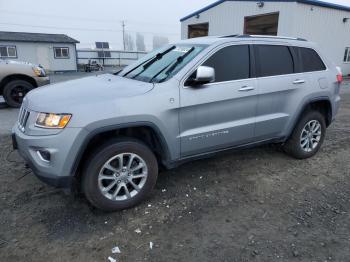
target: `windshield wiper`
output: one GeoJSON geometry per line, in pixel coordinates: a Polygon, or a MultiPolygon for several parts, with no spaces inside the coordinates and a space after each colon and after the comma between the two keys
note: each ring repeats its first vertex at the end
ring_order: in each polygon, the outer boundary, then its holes
{"type": "Polygon", "coordinates": [[[119,70],[115,71],[117,72],[112,73],[113,75],[117,75],[122,71],[124,70],[121,69],[119,70]]]}
{"type": "Polygon", "coordinates": [[[166,69],[170,66],[170,68],[165,72],[166,76],[158,82],[161,82],[165,80],[165,79],[169,77],[170,73],[181,63],[182,63],[185,58],[195,50],[195,47],[192,47],[184,54],[176,59],[175,63],[171,63],[154,76],[152,78],[150,81],[151,82],[166,69]]]}
{"type": "Polygon", "coordinates": [[[165,67],[152,77],[149,81],[149,83],[152,83],[153,80],[163,72],[170,66],[174,63],[172,62],[165,67]]]}
{"type": "Polygon", "coordinates": [[[123,75],[125,77],[134,71],[142,66],[143,66],[143,70],[138,74],[133,77],[134,78],[144,71],[155,62],[158,60],[160,60],[163,56],[171,51],[177,47],[175,46],[173,46],[164,51],[155,55],[155,56],[145,61],[132,69],[123,75]]]}

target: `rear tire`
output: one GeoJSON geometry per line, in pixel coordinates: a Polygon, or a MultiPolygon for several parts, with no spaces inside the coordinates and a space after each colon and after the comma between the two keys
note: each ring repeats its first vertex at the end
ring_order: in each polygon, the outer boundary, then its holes
{"type": "Polygon", "coordinates": [[[82,187],[85,195],[89,202],[95,207],[102,210],[110,212],[130,208],[138,204],[143,201],[148,197],[156,183],[158,172],[158,165],[156,157],[150,149],[144,144],[138,140],[124,139],[112,139],[94,151],[90,158],[87,160],[83,170],[82,187]]]}
{"type": "Polygon", "coordinates": [[[23,80],[14,80],[6,84],[3,90],[3,96],[7,104],[11,107],[17,108],[20,107],[25,96],[28,92],[34,88],[32,84],[27,81],[23,80]]]}
{"type": "Polygon", "coordinates": [[[304,159],[309,158],[315,155],[319,150],[324,140],[326,131],[326,126],[324,116],[320,112],[316,111],[307,111],[303,117],[299,121],[293,131],[292,135],[287,141],[284,146],[284,151],[289,155],[297,159],[304,159]]]}

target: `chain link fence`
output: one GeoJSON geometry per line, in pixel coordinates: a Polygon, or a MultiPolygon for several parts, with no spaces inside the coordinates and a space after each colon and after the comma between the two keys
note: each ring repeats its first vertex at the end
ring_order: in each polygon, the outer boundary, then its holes
{"type": "Polygon", "coordinates": [[[145,55],[148,52],[132,51],[128,51],[106,50],[103,51],[99,50],[91,50],[77,49],[77,58],[78,68],[81,69],[87,64],[91,61],[95,61],[105,67],[121,67],[129,65],[133,63],[145,55]]]}

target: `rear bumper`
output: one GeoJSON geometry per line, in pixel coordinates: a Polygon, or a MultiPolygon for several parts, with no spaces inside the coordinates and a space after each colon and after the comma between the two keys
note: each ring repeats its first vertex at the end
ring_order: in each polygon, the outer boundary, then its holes
{"type": "Polygon", "coordinates": [[[337,95],[335,98],[333,112],[332,118],[332,122],[334,121],[338,112],[340,107],[341,99],[340,95],[337,95]]]}

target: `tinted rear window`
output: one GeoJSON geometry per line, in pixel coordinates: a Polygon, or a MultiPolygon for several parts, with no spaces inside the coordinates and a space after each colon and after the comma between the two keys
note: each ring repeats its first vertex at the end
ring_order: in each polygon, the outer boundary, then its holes
{"type": "Polygon", "coordinates": [[[206,66],[213,67],[215,70],[215,82],[232,81],[232,80],[245,79],[249,78],[250,74],[249,45],[238,45],[236,46],[231,46],[223,48],[211,56],[203,65],[206,66]]]}
{"type": "Polygon", "coordinates": [[[301,59],[301,66],[302,72],[308,72],[317,71],[321,71],[326,69],[326,67],[319,55],[313,49],[307,48],[298,48],[299,50],[300,55],[301,59]]]}
{"type": "Polygon", "coordinates": [[[288,47],[286,46],[261,45],[260,45],[255,45],[258,64],[258,76],[261,77],[271,76],[278,75],[290,74],[294,73],[294,64],[292,56],[290,51],[288,47]]]}

